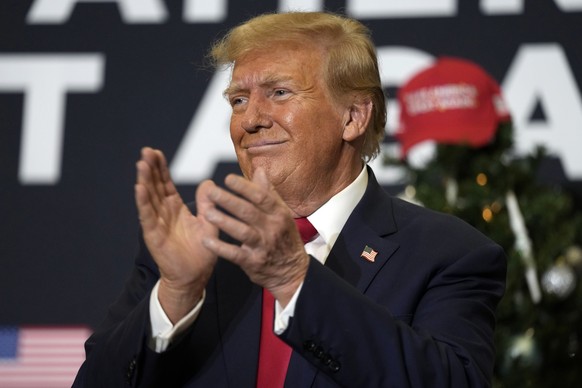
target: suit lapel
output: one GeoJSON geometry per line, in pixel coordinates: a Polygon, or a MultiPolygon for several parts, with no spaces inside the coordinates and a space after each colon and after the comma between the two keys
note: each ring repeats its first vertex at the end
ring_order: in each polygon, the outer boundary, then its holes
{"type": "Polygon", "coordinates": [[[364,293],[377,274],[398,248],[398,244],[388,240],[386,236],[396,232],[397,228],[393,218],[392,200],[388,194],[379,186],[371,169],[368,167],[369,181],[365,194],[348,219],[326,261],[326,265],[341,277],[359,290],[364,293]],[[362,253],[367,246],[377,252],[373,262],[362,257],[362,253]]]}
{"type": "MultiPolygon", "coordinates": [[[[386,236],[396,232],[397,227],[394,221],[391,198],[379,185],[371,169],[368,166],[368,185],[364,195],[346,222],[327,259],[325,265],[335,272],[342,278],[362,292],[365,293],[377,274],[398,248],[398,244],[387,240],[386,236]],[[372,262],[360,256],[367,245],[378,253],[372,262]]],[[[319,370],[295,352],[292,355],[286,381],[286,387],[313,386],[319,370]]]]}

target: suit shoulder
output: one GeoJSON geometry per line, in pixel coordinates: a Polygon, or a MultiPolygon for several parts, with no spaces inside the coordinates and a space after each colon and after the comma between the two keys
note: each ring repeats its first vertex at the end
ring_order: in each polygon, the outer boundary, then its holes
{"type": "Polygon", "coordinates": [[[399,232],[414,233],[420,239],[439,240],[452,243],[456,245],[479,245],[496,244],[487,236],[464,220],[458,217],[414,204],[398,198],[392,197],[394,219],[399,232]]]}

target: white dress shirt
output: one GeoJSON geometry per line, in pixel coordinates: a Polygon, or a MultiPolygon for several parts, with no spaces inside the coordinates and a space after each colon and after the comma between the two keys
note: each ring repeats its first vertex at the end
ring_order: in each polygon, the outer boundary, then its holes
{"type": "MultiPolygon", "coordinates": [[[[324,264],[345,223],[355,207],[362,197],[367,187],[368,177],[365,165],[361,172],[355,180],[318,209],[314,213],[307,217],[318,233],[317,237],[305,245],[306,252],[324,264]]],[[[150,315],[152,334],[150,345],[156,352],[162,352],[166,350],[173,338],[182,332],[195,321],[203,305],[204,295],[199,303],[184,317],[180,321],[173,325],[163,310],[158,299],[159,280],[152,290],[150,298],[150,315]]],[[[277,301],[275,307],[275,319],[274,330],[276,334],[281,334],[287,327],[289,320],[293,315],[297,298],[300,293],[303,284],[301,284],[284,310],[277,301]]]]}

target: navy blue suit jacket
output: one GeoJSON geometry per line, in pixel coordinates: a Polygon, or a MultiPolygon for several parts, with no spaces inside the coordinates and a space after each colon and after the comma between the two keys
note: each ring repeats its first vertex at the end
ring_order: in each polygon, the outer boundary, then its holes
{"type": "MultiPolygon", "coordinates": [[[[391,197],[381,189],[369,168],[370,175],[367,190],[345,225],[324,266],[312,258],[291,322],[281,338],[294,348],[287,375],[286,387],[485,387],[490,385],[494,360],[493,336],[496,306],[505,289],[506,260],[502,249],[463,221],[391,197]],[[362,258],[361,253],[366,245],[378,252],[374,263],[362,258]]],[[[86,343],[87,358],[80,370],[74,386],[85,387],[149,386],[154,387],[255,387],[260,331],[261,291],[238,267],[220,259],[207,289],[207,296],[198,319],[165,353],[157,354],[147,347],[149,324],[149,294],[159,275],[156,266],[142,241],[134,270],[121,296],[112,306],[107,318],[86,343]]]]}

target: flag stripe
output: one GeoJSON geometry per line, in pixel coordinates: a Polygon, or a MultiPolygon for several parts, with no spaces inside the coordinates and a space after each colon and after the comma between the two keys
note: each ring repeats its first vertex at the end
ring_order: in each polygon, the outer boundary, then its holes
{"type": "Polygon", "coordinates": [[[371,262],[375,262],[375,258],[378,253],[378,252],[373,249],[367,245],[366,245],[362,253],[361,252],[361,257],[362,257],[371,262]]]}
{"type": "Polygon", "coordinates": [[[78,370],[84,359],[84,343],[91,333],[89,329],[84,327],[23,327],[19,328],[0,326],[0,348],[5,348],[0,354],[0,387],[23,388],[37,388],[41,386],[45,388],[53,388],[70,387],[78,370]]]}
{"type": "Polygon", "coordinates": [[[60,358],[54,362],[46,362],[42,359],[41,362],[27,362],[29,361],[21,362],[20,360],[16,361],[0,361],[0,377],[4,371],[15,370],[25,368],[48,368],[52,369],[63,368],[68,368],[72,365],[77,364],[80,357],[75,358],[64,359],[60,358]]]}

